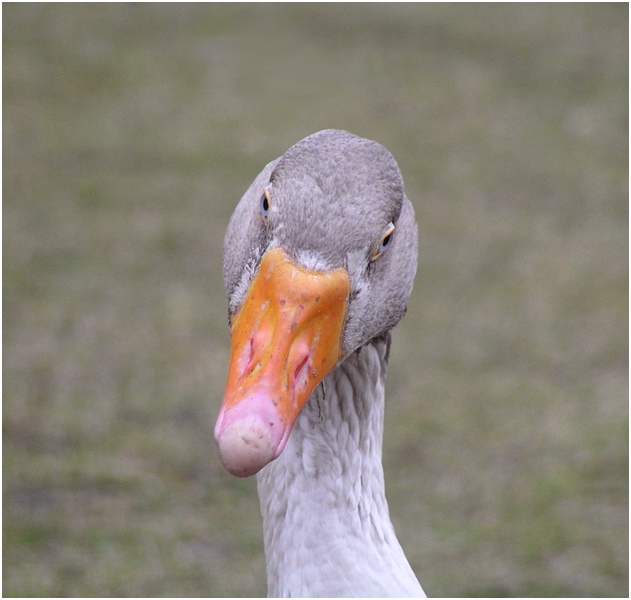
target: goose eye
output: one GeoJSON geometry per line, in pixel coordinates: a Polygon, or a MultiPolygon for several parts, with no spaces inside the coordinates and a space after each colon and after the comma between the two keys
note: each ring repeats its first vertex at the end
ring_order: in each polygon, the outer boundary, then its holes
{"type": "Polygon", "coordinates": [[[264,188],[264,193],[261,198],[260,203],[260,210],[261,214],[264,218],[268,217],[271,204],[271,202],[268,188],[264,188]]]}
{"type": "Polygon", "coordinates": [[[379,243],[374,250],[370,261],[374,261],[381,256],[386,249],[391,245],[392,237],[395,227],[393,223],[390,223],[385,233],[381,239],[379,243]]]}

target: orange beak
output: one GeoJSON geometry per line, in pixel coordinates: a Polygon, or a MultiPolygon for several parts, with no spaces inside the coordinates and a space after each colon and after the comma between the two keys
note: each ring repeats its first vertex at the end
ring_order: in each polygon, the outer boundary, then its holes
{"type": "Polygon", "coordinates": [[[232,321],[231,355],[227,385],[215,432],[222,463],[231,474],[242,477],[253,475],[281,454],[297,418],[312,392],[341,357],[341,337],[350,282],[346,270],[342,269],[326,272],[309,271],[295,264],[281,248],[275,248],[265,254],[241,308],[232,321]]]}

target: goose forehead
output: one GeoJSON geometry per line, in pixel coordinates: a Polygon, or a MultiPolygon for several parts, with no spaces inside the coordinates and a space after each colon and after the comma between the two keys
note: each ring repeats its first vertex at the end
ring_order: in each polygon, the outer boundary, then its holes
{"type": "Polygon", "coordinates": [[[403,191],[395,191],[378,179],[345,177],[329,178],[325,179],[318,174],[304,173],[299,176],[274,178],[269,186],[273,207],[277,209],[279,217],[299,219],[318,218],[326,222],[334,218],[371,223],[396,216],[400,210],[403,197],[403,191]]]}
{"type": "Polygon", "coordinates": [[[347,182],[339,178],[333,185],[330,180],[323,181],[305,172],[298,176],[275,178],[269,187],[271,199],[270,224],[279,243],[291,250],[303,250],[318,253],[337,264],[350,252],[372,246],[382,235],[391,222],[395,222],[401,210],[403,194],[393,194],[391,189],[384,188],[378,180],[374,182],[366,181],[364,186],[357,186],[357,179],[347,182]]]}
{"type": "Polygon", "coordinates": [[[326,219],[331,216],[354,218],[360,217],[369,218],[373,216],[378,219],[381,212],[398,214],[404,195],[402,177],[396,162],[388,150],[379,144],[341,131],[331,130],[317,133],[303,140],[288,150],[279,160],[270,177],[270,187],[286,207],[301,216],[306,214],[326,219]]]}
{"type": "Polygon", "coordinates": [[[349,255],[358,252],[365,255],[370,251],[393,219],[392,212],[384,208],[366,207],[362,203],[340,202],[303,202],[292,199],[291,203],[278,201],[272,221],[273,237],[276,243],[287,250],[307,268],[314,269],[325,266],[333,268],[346,265],[349,255]]]}

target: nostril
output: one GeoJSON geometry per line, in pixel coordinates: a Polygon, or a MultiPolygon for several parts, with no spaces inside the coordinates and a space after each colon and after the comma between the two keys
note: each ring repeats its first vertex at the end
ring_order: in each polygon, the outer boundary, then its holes
{"type": "Polygon", "coordinates": [[[253,353],[254,355],[254,350],[252,342],[252,338],[250,338],[246,344],[242,348],[237,361],[239,377],[243,377],[249,373],[251,369],[252,359],[253,353]]]}
{"type": "Polygon", "coordinates": [[[255,336],[251,336],[248,341],[244,346],[240,354],[238,361],[241,377],[247,376],[254,369],[255,349],[255,336]]]}
{"type": "Polygon", "coordinates": [[[248,373],[252,370],[252,366],[254,355],[254,337],[250,337],[249,341],[248,350],[248,359],[246,363],[246,370],[248,373]]]}
{"type": "Polygon", "coordinates": [[[269,336],[265,330],[259,329],[250,336],[248,342],[245,346],[243,351],[241,364],[242,366],[242,377],[245,377],[251,374],[261,362],[261,357],[265,354],[269,341],[269,336]]]}
{"type": "Polygon", "coordinates": [[[294,371],[293,376],[293,380],[292,382],[294,389],[304,386],[307,383],[309,371],[308,363],[309,359],[309,355],[307,353],[297,365],[294,371]]]}

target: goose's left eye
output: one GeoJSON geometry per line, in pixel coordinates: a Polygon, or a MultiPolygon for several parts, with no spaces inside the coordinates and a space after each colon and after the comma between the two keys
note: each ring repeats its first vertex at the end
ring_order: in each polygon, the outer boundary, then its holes
{"type": "Polygon", "coordinates": [[[395,227],[393,223],[390,223],[379,243],[375,248],[371,257],[371,261],[374,261],[382,255],[385,250],[391,245],[392,238],[395,227]]]}
{"type": "Polygon", "coordinates": [[[266,187],[260,201],[260,210],[261,214],[264,218],[268,217],[271,205],[271,201],[269,191],[270,190],[266,187]]]}

